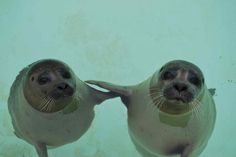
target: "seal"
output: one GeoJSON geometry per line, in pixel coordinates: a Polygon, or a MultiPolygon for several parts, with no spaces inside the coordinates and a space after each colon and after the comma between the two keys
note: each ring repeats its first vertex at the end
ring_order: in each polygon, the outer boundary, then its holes
{"type": "Polygon", "coordinates": [[[131,138],[139,153],[143,155],[143,157],[195,157],[199,155],[206,146],[213,131],[216,117],[216,113],[215,104],[213,99],[214,89],[208,90],[205,84],[203,74],[197,66],[189,62],[181,60],[175,60],[167,63],[146,80],[136,85],[130,86],[121,86],[99,81],[92,80],[84,81],[86,82],[104,88],[120,95],[123,102],[127,106],[129,133],[131,138]]]}
{"type": "Polygon", "coordinates": [[[8,106],[16,136],[26,141],[35,147],[39,157],[48,157],[47,148],[54,148],[77,140],[88,130],[94,118],[94,106],[113,96],[108,92],[102,92],[89,86],[78,78],[73,72],[68,65],[60,61],[51,59],[45,59],[33,63],[22,70],[16,78],[11,88],[8,100],[8,106]]]}

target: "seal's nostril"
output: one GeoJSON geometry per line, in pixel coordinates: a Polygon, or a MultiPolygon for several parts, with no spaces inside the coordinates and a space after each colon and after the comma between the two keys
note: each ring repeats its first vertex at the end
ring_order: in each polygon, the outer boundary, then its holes
{"type": "Polygon", "coordinates": [[[57,85],[57,89],[61,90],[65,90],[68,86],[69,85],[65,83],[61,83],[57,85]]]}
{"type": "Polygon", "coordinates": [[[182,83],[177,83],[173,86],[177,91],[181,92],[187,90],[187,85],[182,83]]]}

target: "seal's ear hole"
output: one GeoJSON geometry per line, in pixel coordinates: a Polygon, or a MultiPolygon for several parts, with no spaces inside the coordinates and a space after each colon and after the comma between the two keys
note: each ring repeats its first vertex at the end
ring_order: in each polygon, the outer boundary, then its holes
{"type": "Polygon", "coordinates": [[[34,76],[32,76],[31,79],[32,83],[34,80],[34,76]]]}

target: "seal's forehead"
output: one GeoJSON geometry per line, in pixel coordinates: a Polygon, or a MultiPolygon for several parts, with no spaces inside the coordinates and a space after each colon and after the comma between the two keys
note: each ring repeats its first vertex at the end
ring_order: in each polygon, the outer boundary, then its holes
{"type": "Polygon", "coordinates": [[[34,63],[33,63],[30,65],[29,66],[30,69],[29,74],[30,75],[34,73],[35,73],[47,70],[54,70],[60,68],[64,68],[70,70],[69,66],[66,66],[68,65],[62,62],[57,60],[48,59],[46,60],[40,60],[34,63]]]}
{"type": "Polygon", "coordinates": [[[171,61],[165,64],[162,68],[163,69],[182,69],[187,70],[193,73],[195,73],[203,77],[203,74],[199,67],[198,67],[194,64],[193,63],[182,60],[175,60],[171,61]]]}

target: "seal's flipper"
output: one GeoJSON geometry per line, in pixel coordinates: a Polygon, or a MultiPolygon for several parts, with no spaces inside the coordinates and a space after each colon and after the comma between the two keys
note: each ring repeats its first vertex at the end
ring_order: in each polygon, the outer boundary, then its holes
{"type": "Polygon", "coordinates": [[[100,81],[90,80],[86,80],[88,81],[84,81],[87,83],[99,86],[100,87],[108,90],[114,93],[116,93],[120,95],[121,96],[130,96],[132,93],[132,91],[126,87],[124,86],[115,85],[110,83],[100,81]]]}
{"type": "Polygon", "coordinates": [[[47,148],[45,144],[41,143],[37,143],[34,145],[39,157],[48,157],[47,148]]]}
{"type": "Polygon", "coordinates": [[[91,88],[93,91],[91,92],[91,96],[93,97],[96,102],[96,104],[100,104],[104,101],[108,99],[114,98],[120,96],[116,93],[112,92],[103,92],[95,89],[91,87],[91,88]]]}
{"type": "Polygon", "coordinates": [[[208,89],[212,96],[216,95],[215,94],[216,89],[215,88],[211,88],[209,89],[208,89]]]}
{"type": "Polygon", "coordinates": [[[125,104],[127,108],[129,103],[129,99],[128,97],[132,95],[132,89],[125,86],[121,86],[112,84],[110,83],[99,81],[92,80],[89,80],[85,81],[86,83],[98,86],[99,87],[103,88],[107,90],[109,90],[109,92],[104,92],[96,90],[100,93],[95,94],[97,95],[96,96],[101,98],[105,100],[111,98],[113,98],[119,96],[124,104],[125,104]]]}

